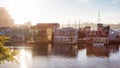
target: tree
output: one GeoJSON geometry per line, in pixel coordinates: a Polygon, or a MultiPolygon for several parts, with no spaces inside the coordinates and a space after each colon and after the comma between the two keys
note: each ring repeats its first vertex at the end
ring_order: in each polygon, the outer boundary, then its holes
{"type": "Polygon", "coordinates": [[[11,51],[8,47],[4,46],[6,42],[9,42],[9,38],[4,36],[0,36],[0,64],[5,62],[8,61],[12,61],[12,62],[16,61],[15,57],[14,56],[18,53],[15,51],[11,51]]]}
{"type": "Polygon", "coordinates": [[[13,27],[14,23],[14,21],[11,17],[8,12],[4,7],[0,7],[0,26],[3,27],[13,27]]]}

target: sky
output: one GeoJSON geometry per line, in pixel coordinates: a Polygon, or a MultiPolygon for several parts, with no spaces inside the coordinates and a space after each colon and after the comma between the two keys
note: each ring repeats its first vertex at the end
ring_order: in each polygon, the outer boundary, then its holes
{"type": "Polygon", "coordinates": [[[8,12],[14,20],[14,23],[18,24],[22,24],[28,21],[32,21],[31,22],[34,26],[37,23],[55,23],[66,24],[70,22],[71,23],[79,23],[79,20],[81,23],[85,22],[89,22],[98,23],[99,14],[98,16],[98,14],[100,9],[100,22],[103,23],[109,23],[107,24],[116,23],[120,23],[120,0],[0,0],[0,7],[5,7],[8,12]]]}

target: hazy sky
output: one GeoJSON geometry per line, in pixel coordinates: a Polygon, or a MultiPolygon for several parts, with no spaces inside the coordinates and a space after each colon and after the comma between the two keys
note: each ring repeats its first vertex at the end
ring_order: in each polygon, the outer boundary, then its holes
{"type": "Polygon", "coordinates": [[[5,7],[8,11],[11,16],[14,20],[15,23],[24,23],[28,21],[31,21],[33,25],[34,24],[41,22],[52,22],[67,23],[69,22],[69,18],[71,23],[74,23],[75,19],[78,23],[79,18],[81,22],[92,22],[97,23],[98,17],[98,11],[100,8],[101,14],[101,22],[104,23],[119,23],[120,21],[120,0],[0,0],[0,7],[5,7]]]}

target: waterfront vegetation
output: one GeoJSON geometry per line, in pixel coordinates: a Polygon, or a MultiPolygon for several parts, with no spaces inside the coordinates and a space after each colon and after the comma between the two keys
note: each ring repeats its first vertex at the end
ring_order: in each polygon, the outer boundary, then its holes
{"type": "Polygon", "coordinates": [[[8,43],[10,40],[10,38],[4,36],[0,36],[0,64],[3,63],[7,62],[5,61],[13,62],[17,62],[17,61],[14,56],[17,54],[17,51],[13,51],[7,47],[6,48],[5,43],[8,43]]]}

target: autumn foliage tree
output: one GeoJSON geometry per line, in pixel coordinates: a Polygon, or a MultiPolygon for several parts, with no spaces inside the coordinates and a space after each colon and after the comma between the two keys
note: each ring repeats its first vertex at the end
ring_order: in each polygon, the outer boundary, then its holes
{"type": "Polygon", "coordinates": [[[9,38],[4,36],[0,36],[0,64],[6,62],[7,61],[11,61],[9,62],[13,61],[11,62],[15,61],[15,58],[14,57],[17,53],[15,51],[11,51],[8,47],[4,46],[7,41],[8,43],[10,39],[9,38]]]}

